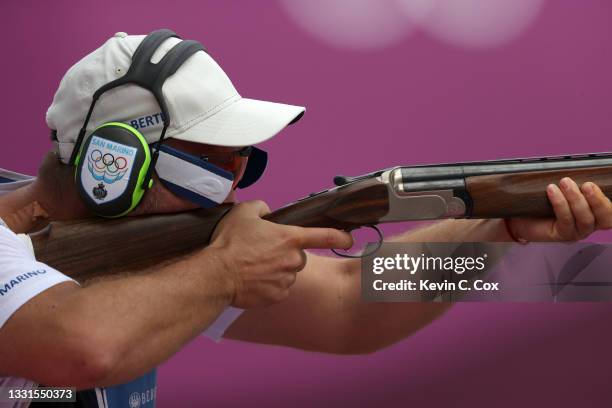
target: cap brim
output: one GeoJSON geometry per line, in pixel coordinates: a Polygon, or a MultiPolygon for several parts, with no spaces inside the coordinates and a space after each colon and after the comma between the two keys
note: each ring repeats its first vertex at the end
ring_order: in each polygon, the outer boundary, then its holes
{"type": "Polygon", "coordinates": [[[274,136],[289,124],[299,119],[305,111],[304,107],[283,104],[257,100],[242,98],[177,135],[172,137],[176,139],[199,143],[226,146],[241,146],[254,145],[266,141],[274,136]]]}

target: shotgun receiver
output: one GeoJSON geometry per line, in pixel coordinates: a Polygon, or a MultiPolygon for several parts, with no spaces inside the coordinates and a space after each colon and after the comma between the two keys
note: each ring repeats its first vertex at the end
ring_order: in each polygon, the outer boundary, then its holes
{"type": "MultiPolygon", "coordinates": [[[[330,227],[349,231],[364,227],[376,228],[376,224],[414,220],[462,218],[552,217],[554,213],[546,195],[546,185],[559,182],[563,177],[570,177],[579,184],[589,181],[596,183],[608,198],[612,197],[612,152],[580,155],[395,167],[356,177],[337,176],[334,180],[336,187],[306,196],[269,214],[264,218],[277,223],[309,227],[330,227]]],[[[207,244],[217,223],[230,209],[232,205],[224,205],[211,209],[164,215],[129,217],[115,220],[91,219],[51,223],[46,229],[31,235],[37,259],[79,280],[87,279],[94,276],[138,269],[183,255],[207,244]]]]}

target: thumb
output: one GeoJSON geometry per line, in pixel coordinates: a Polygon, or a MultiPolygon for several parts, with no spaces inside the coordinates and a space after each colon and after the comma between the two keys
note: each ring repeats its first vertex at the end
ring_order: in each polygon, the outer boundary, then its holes
{"type": "Polygon", "coordinates": [[[248,201],[242,203],[237,206],[240,207],[245,211],[249,212],[261,218],[267,214],[270,213],[270,209],[268,205],[264,201],[258,200],[254,200],[248,201]]]}

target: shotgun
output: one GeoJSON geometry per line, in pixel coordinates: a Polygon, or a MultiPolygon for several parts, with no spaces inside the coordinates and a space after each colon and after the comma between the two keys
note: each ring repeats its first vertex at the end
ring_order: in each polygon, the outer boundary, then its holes
{"type": "MultiPolygon", "coordinates": [[[[612,197],[612,152],[590,154],[397,167],[382,170],[356,177],[338,176],[334,178],[335,187],[312,194],[268,214],[265,218],[276,223],[309,227],[331,227],[349,231],[364,227],[372,227],[376,229],[377,224],[418,220],[454,218],[552,217],[553,211],[545,192],[548,184],[557,183],[564,177],[570,177],[579,184],[589,181],[596,183],[608,198],[612,197]]],[[[176,258],[207,245],[218,222],[232,208],[230,204],[212,208],[172,214],[132,217],[111,220],[94,218],[62,222],[52,222],[48,227],[31,235],[37,259],[78,280],[84,281],[99,276],[140,269],[176,258]]]]}

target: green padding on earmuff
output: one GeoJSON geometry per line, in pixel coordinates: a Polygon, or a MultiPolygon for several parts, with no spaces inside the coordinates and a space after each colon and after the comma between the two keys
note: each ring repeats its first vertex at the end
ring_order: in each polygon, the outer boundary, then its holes
{"type": "Polygon", "coordinates": [[[134,209],[141,201],[146,190],[151,185],[146,180],[151,162],[151,153],[147,142],[143,135],[136,129],[126,124],[118,122],[109,122],[98,127],[85,139],[75,160],[75,181],[80,195],[89,209],[97,215],[105,217],[119,217],[125,215],[134,209]]]}

